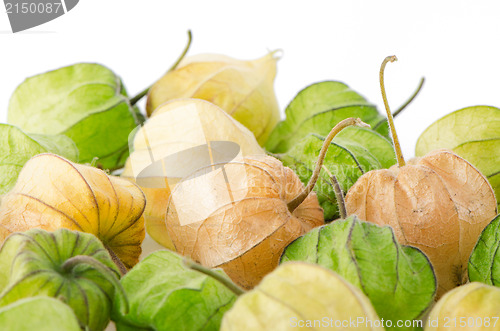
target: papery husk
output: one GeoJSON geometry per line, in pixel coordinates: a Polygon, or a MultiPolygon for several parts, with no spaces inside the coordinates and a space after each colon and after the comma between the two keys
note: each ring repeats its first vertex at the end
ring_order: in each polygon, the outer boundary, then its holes
{"type": "Polygon", "coordinates": [[[425,331],[452,330],[500,330],[500,323],[498,323],[498,318],[500,314],[500,288],[484,284],[477,282],[473,282],[468,284],[461,286],[449,292],[439,300],[430,313],[425,324],[425,331]]]}
{"type": "Polygon", "coordinates": [[[147,114],[151,115],[160,105],[167,101],[179,98],[197,98],[209,101],[220,107],[252,131],[261,145],[265,143],[271,131],[280,119],[280,113],[273,85],[276,74],[276,63],[278,59],[274,51],[258,59],[249,61],[234,59],[223,55],[203,54],[184,58],[174,70],[170,71],[154,84],[149,92],[146,106],[147,114]]]}
{"type": "Polygon", "coordinates": [[[104,245],[115,253],[128,269],[136,264],[141,253],[141,244],[145,234],[143,214],[145,206],[145,197],[137,185],[115,176],[109,176],[101,170],[93,167],[73,163],[55,154],[40,154],[30,159],[20,173],[17,183],[11,191],[3,196],[0,208],[0,241],[4,240],[10,233],[26,231],[33,228],[39,228],[49,231],[64,228],[91,233],[100,239],[104,245]]]}
{"type": "Polygon", "coordinates": [[[255,289],[240,296],[234,305],[224,316],[221,327],[221,331],[244,331],[248,330],[281,331],[301,329],[316,330],[352,330],[380,331],[384,330],[384,319],[380,320],[369,300],[364,293],[334,272],[317,265],[300,262],[287,262],[265,277],[255,289]]]}
{"type": "MultiPolygon", "coordinates": [[[[165,226],[165,216],[171,191],[184,176],[189,174],[189,164],[199,164],[199,155],[191,153],[182,156],[182,160],[170,167],[165,167],[164,159],[177,155],[191,148],[217,141],[230,142],[238,145],[241,156],[264,154],[252,133],[220,108],[204,100],[190,98],[173,100],[160,106],[135,134],[131,148],[132,152],[127,162],[121,177],[137,183],[148,198],[144,215],[147,233],[158,243],[167,249],[175,249],[165,226]],[[155,164],[161,164],[161,169],[144,175],[145,170],[155,164]],[[170,176],[169,173],[181,173],[177,176],[170,176]]],[[[153,251],[157,247],[146,238],[144,245],[151,246],[153,251]]]]}
{"type": "MultiPolygon", "coordinates": [[[[22,233],[15,233],[6,238],[0,249],[0,308],[28,297],[44,296],[53,297],[67,304],[72,309],[81,325],[82,329],[96,331],[104,330],[109,323],[111,310],[114,296],[127,308],[128,302],[124,298],[124,291],[120,287],[120,272],[101,242],[92,234],[61,228],[51,232],[40,229],[31,229],[22,233]]],[[[11,330],[0,323],[2,330],[11,330]]],[[[28,328],[24,330],[38,330],[38,328],[28,328]]],[[[63,328],[58,328],[52,330],[66,330],[63,328]]]]}
{"type": "MultiPolygon", "coordinates": [[[[170,189],[168,185],[163,186],[165,187],[140,187],[146,198],[146,206],[143,214],[146,233],[145,238],[142,244],[143,248],[148,251],[154,251],[158,249],[157,244],[158,244],[167,249],[174,250],[174,247],[166,230],[164,218],[166,208],[170,194],[170,189]]],[[[136,184],[137,183],[132,171],[132,167],[130,164],[130,159],[127,159],[124,170],[120,176],[125,179],[136,184]]]]}
{"type": "Polygon", "coordinates": [[[170,199],[166,218],[167,228],[177,251],[210,268],[221,267],[234,282],[247,289],[254,287],[265,275],[277,267],[282,252],[288,244],[314,227],[324,224],[323,213],[315,193],[310,193],[304,201],[291,213],[286,204],[303,191],[304,187],[299,178],[291,169],[284,167],[280,161],[270,156],[255,156],[229,162],[217,171],[202,175],[194,174],[192,185],[177,186],[170,199]],[[200,198],[206,196],[204,192],[211,192],[218,199],[211,201],[200,198]],[[224,201],[223,192],[228,192],[228,198],[224,201]],[[191,194],[193,199],[187,199],[191,194]]]}
{"type": "Polygon", "coordinates": [[[394,166],[388,169],[370,171],[358,179],[346,195],[346,206],[348,214],[355,214],[361,218],[379,225],[390,225],[400,243],[417,247],[427,255],[434,267],[438,282],[438,297],[467,280],[467,267],[470,254],[481,232],[496,214],[496,202],[493,190],[486,177],[468,162],[450,151],[438,149],[421,158],[415,158],[402,167],[394,166]]]}

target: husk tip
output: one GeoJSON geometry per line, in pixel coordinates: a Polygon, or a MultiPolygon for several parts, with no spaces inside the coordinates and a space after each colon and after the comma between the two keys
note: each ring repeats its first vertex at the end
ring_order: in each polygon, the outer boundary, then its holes
{"type": "Polygon", "coordinates": [[[273,59],[276,61],[280,60],[283,57],[284,53],[283,49],[280,48],[269,52],[273,59]]]}

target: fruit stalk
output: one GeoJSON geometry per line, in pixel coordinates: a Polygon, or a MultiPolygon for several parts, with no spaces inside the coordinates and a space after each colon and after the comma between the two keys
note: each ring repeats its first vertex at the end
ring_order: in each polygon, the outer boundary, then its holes
{"type": "Polygon", "coordinates": [[[401,148],[398,137],[396,132],[392,114],[389,107],[386,94],[384,82],[384,72],[387,62],[393,62],[397,61],[397,58],[394,54],[393,56],[389,56],[385,58],[381,65],[379,79],[380,77],[380,84],[382,96],[387,115],[388,119],[394,146],[396,156],[399,168],[406,164],[402,154],[401,148]]]}
{"type": "Polygon", "coordinates": [[[322,167],[329,176],[334,188],[334,191],[338,206],[341,219],[346,219],[347,215],[347,214],[344,197],[343,193],[338,180],[336,176],[333,174],[323,165],[322,167]]]}
{"type": "Polygon", "coordinates": [[[340,122],[333,128],[325,139],[319,154],[314,171],[305,189],[297,196],[293,200],[288,203],[288,208],[291,213],[304,201],[313,189],[318,179],[319,175],[321,169],[329,146],[335,136],[341,131],[345,128],[349,126],[370,127],[368,124],[364,123],[361,119],[357,118],[347,118],[340,122]]]}
{"type": "Polygon", "coordinates": [[[116,254],[108,245],[104,244],[104,246],[108,252],[112,260],[118,268],[122,276],[126,274],[127,273],[127,269],[123,263],[120,259],[116,254]]]}
{"type": "MultiPolygon", "coordinates": [[[[167,73],[172,71],[176,69],[180,62],[183,60],[187,53],[191,45],[192,41],[192,34],[191,30],[188,30],[188,41],[183,51],[177,60],[170,68],[167,72],[167,73]]],[[[133,106],[145,96],[147,95],[152,85],[148,86],[148,87],[132,98],[130,100],[130,104],[133,106]]]]}
{"type": "Polygon", "coordinates": [[[416,90],[405,103],[398,108],[392,115],[394,117],[398,116],[414,99],[418,94],[423,86],[425,79],[426,78],[422,77],[416,90]]]}
{"type": "MultiPolygon", "coordinates": [[[[393,118],[395,118],[414,100],[421,90],[423,86],[425,81],[425,77],[422,77],[417,88],[407,101],[403,104],[395,111],[392,114],[393,118]]],[[[375,130],[386,121],[385,119],[380,121],[375,125],[373,127],[374,131],[375,130]]]]}
{"type": "Polygon", "coordinates": [[[230,290],[231,290],[237,297],[247,292],[241,288],[233,282],[227,277],[220,273],[216,272],[213,270],[205,267],[185,257],[183,263],[189,268],[193,270],[197,271],[210,277],[216,280],[222,284],[230,290]]]}

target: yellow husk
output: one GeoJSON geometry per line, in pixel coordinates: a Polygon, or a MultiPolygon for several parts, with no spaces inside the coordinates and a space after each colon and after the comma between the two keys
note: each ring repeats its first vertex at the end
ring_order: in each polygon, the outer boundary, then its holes
{"type": "Polygon", "coordinates": [[[300,262],[289,262],[282,265],[263,279],[261,283],[253,290],[239,297],[235,304],[224,316],[221,327],[221,331],[267,330],[272,331],[279,330],[283,331],[300,329],[321,330],[346,330],[351,328],[355,330],[385,330],[368,298],[357,288],[350,284],[335,273],[319,266],[300,262]]]}
{"type": "Polygon", "coordinates": [[[32,228],[39,228],[50,231],[63,228],[91,233],[96,236],[119,257],[126,267],[130,268],[137,263],[141,252],[141,244],[145,234],[142,215],[145,205],[145,196],[136,185],[123,179],[108,175],[97,168],[73,163],[59,156],[52,154],[40,154],[29,160],[23,168],[13,189],[4,196],[0,208],[0,240],[3,241],[10,233],[27,231],[32,228]]]}
{"type": "Polygon", "coordinates": [[[276,52],[272,52],[258,59],[250,61],[237,60],[223,55],[204,54],[185,58],[175,70],[169,72],[154,84],[149,91],[146,110],[149,115],[164,102],[179,98],[197,98],[209,101],[220,107],[253,132],[261,146],[266,142],[271,131],[280,119],[279,108],[273,86],[276,73],[276,52]]]}
{"type": "Polygon", "coordinates": [[[500,325],[498,321],[500,314],[500,288],[476,282],[473,282],[459,287],[449,292],[441,298],[431,311],[425,325],[425,331],[454,330],[490,330],[500,330],[500,325]]]}
{"type": "MultiPolygon", "coordinates": [[[[198,99],[178,99],[166,103],[159,107],[137,132],[133,138],[132,151],[121,176],[138,184],[144,192],[147,198],[145,213],[146,231],[156,242],[169,249],[175,249],[165,226],[165,216],[171,192],[182,179],[207,162],[212,165],[211,160],[205,160],[200,153],[190,152],[190,149],[205,146],[212,148],[213,142],[231,142],[239,147],[239,152],[235,157],[264,154],[252,133],[220,108],[206,101],[198,99]],[[155,163],[158,167],[146,173],[155,163]],[[172,157],[175,162],[168,162],[172,157]],[[181,157],[175,156],[185,152],[181,157]]],[[[198,201],[189,201],[195,205],[198,201]]]]}

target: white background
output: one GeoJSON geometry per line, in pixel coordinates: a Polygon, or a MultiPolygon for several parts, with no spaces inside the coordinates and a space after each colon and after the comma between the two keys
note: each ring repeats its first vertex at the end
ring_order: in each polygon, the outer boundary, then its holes
{"type": "Polygon", "coordinates": [[[159,78],[174,61],[186,43],[186,30],[192,29],[193,42],[190,54],[219,53],[242,59],[253,59],[264,55],[268,50],[283,49],[285,56],[279,61],[275,87],[280,106],[283,110],[298,91],[312,83],[324,80],[341,80],[383,110],[378,81],[379,66],[385,56],[396,54],[400,61],[387,65],[386,82],[389,101],[394,111],[413,91],[422,75],[427,81],[419,97],[396,121],[405,156],[413,157],[416,140],[426,127],[445,114],[463,107],[482,104],[500,107],[500,1],[355,1],[281,1],[151,0],[82,0],[74,9],[58,19],[24,32],[12,34],[4,8],[0,9],[0,121],[5,122],[10,95],[24,78],[76,62],[99,62],[111,68],[122,77],[132,96],[159,78]]]}

